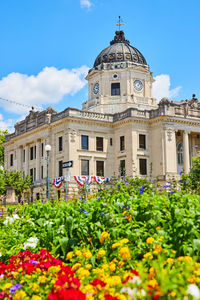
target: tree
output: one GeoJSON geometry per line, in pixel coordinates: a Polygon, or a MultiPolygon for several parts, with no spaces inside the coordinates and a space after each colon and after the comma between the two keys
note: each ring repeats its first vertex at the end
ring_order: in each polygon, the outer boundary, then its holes
{"type": "Polygon", "coordinates": [[[192,166],[190,172],[188,178],[189,176],[189,180],[191,185],[192,190],[199,192],[200,190],[200,154],[198,155],[194,158],[193,157],[192,163],[193,161],[192,166]]]}
{"type": "Polygon", "coordinates": [[[5,186],[12,186],[16,188],[16,194],[19,196],[21,196],[23,192],[31,187],[32,178],[27,175],[23,178],[23,176],[21,172],[16,170],[6,170],[2,171],[1,169],[0,174],[0,194],[5,194],[6,191],[5,186]]]}
{"type": "Polygon", "coordinates": [[[0,166],[4,166],[4,146],[3,148],[2,144],[5,140],[5,136],[10,133],[6,130],[2,131],[0,129],[0,166]]]}

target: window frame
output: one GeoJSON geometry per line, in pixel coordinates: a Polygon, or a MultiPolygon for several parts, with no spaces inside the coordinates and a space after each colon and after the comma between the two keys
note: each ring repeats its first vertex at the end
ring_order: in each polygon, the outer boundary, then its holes
{"type": "Polygon", "coordinates": [[[58,147],[59,152],[62,151],[63,151],[63,137],[61,136],[57,139],[59,140],[58,147]]]}
{"type": "Polygon", "coordinates": [[[124,151],[125,149],[125,136],[120,136],[120,151],[124,151]]]}
{"type": "Polygon", "coordinates": [[[104,146],[104,138],[102,137],[96,137],[96,151],[98,151],[103,152],[104,146]],[[99,141],[101,145],[100,146],[98,145],[99,141]]]}
{"type": "Polygon", "coordinates": [[[139,174],[143,176],[146,176],[147,174],[147,159],[145,158],[139,158],[139,174]],[[140,164],[143,162],[145,161],[145,166],[143,166],[140,164]],[[141,172],[143,167],[144,167],[145,172],[141,173],[143,172],[141,172]]]}
{"type": "Polygon", "coordinates": [[[87,135],[81,135],[81,150],[89,150],[89,136],[87,135]],[[84,140],[86,137],[87,143],[85,144],[84,140]]]}
{"type": "Polygon", "coordinates": [[[139,149],[147,150],[146,149],[146,135],[144,134],[139,134],[139,149]],[[143,142],[142,140],[141,142],[142,138],[144,138],[143,142]]]}
{"type": "Polygon", "coordinates": [[[126,176],[126,163],[125,159],[121,160],[120,159],[119,172],[120,170],[120,175],[121,177],[126,176]]]}
{"type": "Polygon", "coordinates": [[[120,82],[112,82],[111,85],[111,96],[120,96],[121,91],[120,88],[120,82]]]}
{"type": "Polygon", "coordinates": [[[58,162],[58,177],[64,176],[63,175],[63,170],[62,165],[63,161],[61,160],[59,161],[58,162]]]}
{"type": "Polygon", "coordinates": [[[105,169],[104,165],[104,161],[102,160],[97,160],[96,163],[96,176],[99,176],[104,177],[104,169],[105,169]],[[98,171],[98,164],[102,164],[102,169],[101,167],[98,171]]]}
{"type": "Polygon", "coordinates": [[[13,166],[14,164],[14,156],[12,152],[10,155],[10,166],[13,166]]]}
{"type": "Polygon", "coordinates": [[[90,167],[89,169],[90,166],[89,165],[89,160],[87,159],[81,159],[81,176],[89,176],[90,167]],[[87,162],[87,163],[86,170],[87,168],[86,172],[83,172],[83,165],[82,164],[83,162],[87,162]]]}

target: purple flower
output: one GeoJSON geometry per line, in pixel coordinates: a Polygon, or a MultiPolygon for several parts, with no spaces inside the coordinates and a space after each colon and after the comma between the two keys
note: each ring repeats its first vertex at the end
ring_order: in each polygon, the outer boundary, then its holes
{"type": "Polygon", "coordinates": [[[144,192],[145,187],[143,186],[137,188],[139,188],[139,193],[141,194],[145,193],[144,192]]]}
{"type": "Polygon", "coordinates": [[[22,286],[22,285],[18,283],[16,284],[11,287],[10,286],[9,292],[11,293],[15,293],[16,291],[17,290],[21,288],[22,286]]]}
{"type": "Polygon", "coordinates": [[[122,205],[123,210],[125,207],[126,209],[126,205],[122,205]]]}
{"type": "Polygon", "coordinates": [[[172,191],[168,193],[171,195],[174,194],[174,191],[172,191]]]}
{"type": "Polygon", "coordinates": [[[85,203],[85,200],[83,200],[83,203],[85,203]]]}
{"type": "Polygon", "coordinates": [[[30,262],[34,265],[38,263],[38,262],[34,260],[30,260],[30,262]]]}
{"type": "Polygon", "coordinates": [[[120,185],[118,185],[118,188],[120,188],[120,185]]]}
{"type": "Polygon", "coordinates": [[[99,213],[103,216],[107,213],[100,212],[102,213],[99,213]]]}
{"type": "Polygon", "coordinates": [[[80,212],[82,212],[82,208],[80,208],[80,212]]]}
{"type": "Polygon", "coordinates": [[[81,197],[79,197],[79,200],[81,200],[81,197]]]}
{"type": "Polygon", "coordinates": [[[183,171],[182,171],[178,174],[182,175],[183,173],[183,171]]]}
{"type": "Polygon", "coordinates": [[[87,212],[85,209],[84,212],[85,214],[89,214],[88,213],[90,212],[87,212]]]}
{"type": "Polygon", "coordinates": [[[171,184],[167,183],[162,187],[165,188],[169,188],[171,186],[169,185],[171,184]]]}
{"type": "Polygon", "coordinates": [[[127,185],[127,181],[125,181],[125,185],[127,185]]]}

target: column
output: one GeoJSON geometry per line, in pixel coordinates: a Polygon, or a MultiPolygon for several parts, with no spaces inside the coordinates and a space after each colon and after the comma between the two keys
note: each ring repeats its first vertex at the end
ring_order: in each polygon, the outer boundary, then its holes
{"type": "Polygon", "coordinates": [[[29,156],[30,158],[29,150],[29,146],[28,143],[25,147],[25,175],[30,175],[29,172],[29,156]]]}
{"type": "Polygon", "coordinates": [[[23,149],[22,146],[19,146],[18,150],[17,148],[17,170],[20,171],[22,170],[22,153],[23,149]]]}
{"type": "Polygon", "coordinates": [[[189,154],[189,138],[188,134],[190,134],[186,131],[184,131],[183,134],[183,146],[184,162],[184,171],[187,175],[189,172],[190,167],[189,154]]]}
{"type": "Polygon", "coordinates": [[[40,157],[41,153],[40,149],[41,151],[40,147],[41,149],[40,144],[41,146],[40,140],[37,140],[36,145],[36,181],[39,181],[40,179],[40,157]]]}

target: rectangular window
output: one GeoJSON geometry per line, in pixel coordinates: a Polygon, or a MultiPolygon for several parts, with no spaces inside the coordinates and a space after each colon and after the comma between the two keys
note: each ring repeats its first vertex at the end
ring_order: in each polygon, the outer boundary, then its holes
{"type": "Polygon", "coordinates": [[[62,137],[63,136],[59,137],[59,151],[62,151],[63,149],[63,141],[62,137]]]}
{"type": "Polygon", "coordinates": [[[120,138],[120,151],[124,151],[125,149],[125,138],[126,137],[122,136],[120,138]]]}
{"type": "Polygon", "coordinates": [[[86,160],[82,159],[81,162],[81,175],[84,176],[89,176],[89,160],[86,160]]]}
{"type": "Polygon", "coordinates": [[[115,96],[116,95],[120,95],[120,83],[111,83],[111,95],[115,96]]]}
{"type": "Polygon", "coordinates": [[[81,149],[84,150],[88,150],[89,148],[88,136],[82,135],[81,136],[81,149]]]}
{"type": "Polygon", "coordinates": [[[13,154],[10,154],[10,166],[13,166],[13,154]]]}
{"type": "Polygon", "coordinates": [[[59,177],[63,176],[63,172],[62,163],[64,161],[59,161],[59,176],[58,174],[59,177]]]}
{"type": "Polygon", "coordinates": [[[110,138],[110,146],[114,145],[113,144],[112,138],[110,138]]]}
{"type": "Polygon", "coordinates": [[[34,175],[33,178],[35,182],[36,180],[36,168],[34,168],[34,175]]]}
{"type": "Polygon", "coordinates": [[[142,149],[146,149],[146,136],[142,134],[139,134],[139,148],[142,149]]]}
{"type": "Polygon", "coordinates": [[[147,159],[139,159],[139,165],[140,175],[147,175],[147,159]]]}
{"type": "Polygon", "coordinates": [[[104,161],[96,161],[96,175],[99,176],[104,176],[104,161]]]}
{"type": "Polygon", "coordinates": [[[34,168],[30,169],[30,172],[31,182],[33,182],[33,169],[34,168]]]}
{"type": "Polygon", "coordinates": [[[43,166],[41,166],[41,179],[45,178],[44,177],[44,173],[43,175],[44,169],[43,171],[43,166]]]}
{"type": "Polygon", "coordinates": [[[34,159],[36,159],[36,146],[34,146],[34,159]]]}
{"type": "Polygon", "coordinates": [[[101,137],[96,137],[96,150],[99,151],[103,151],[103,138],[101,137]]]}
{"type": "Polygon", "coordinates": [[[25,162],[25,148],[23,151],[23,162],[25,162]]]}
{"type": "Polygon", "coordinates": [[[41,157],[43,157],[44,153],[44,143],[42,143],[41,146],[41,157]]]}
{"type": "Polygon", "coordinates": [[[125,168],[125,160],[120,160],[120,176],[125,176],[126,171],[125,168]]]}
{"type": "Polygon", "coordinates": [[[30,150],[30,160],[33,160],[34,154],[34,147],[31,147],[30,150]]]}

